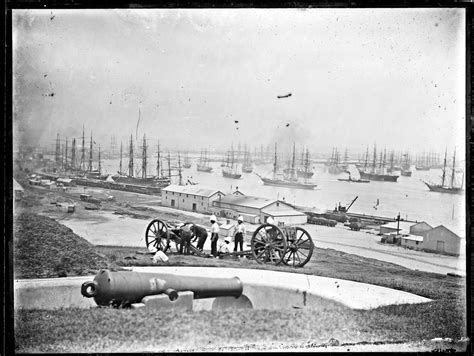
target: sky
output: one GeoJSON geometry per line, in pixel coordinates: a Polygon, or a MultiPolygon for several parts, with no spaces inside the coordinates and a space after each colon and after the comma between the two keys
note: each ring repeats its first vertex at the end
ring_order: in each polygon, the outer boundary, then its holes
{"type": "Polygon", "coordinates": [[[13,10],[13,108],[14,142],[53,147],[57,133],[63,138],[81,137],[83,125],[88,137],[92,131],[96,142],[108,147],[111,135],[124,144],[131,137],[141,139],[145,133],[148,140],[172,149],[228,148],[239,143],[255,146],[278,144],[282,150],[294,144],[329,153],[332,147],[363,152],[367,145],[396,150],[450,152],[456,147],[459,157],[464,157],[465,135],[465,14],[463,9],[217,9],[13,10]]]}

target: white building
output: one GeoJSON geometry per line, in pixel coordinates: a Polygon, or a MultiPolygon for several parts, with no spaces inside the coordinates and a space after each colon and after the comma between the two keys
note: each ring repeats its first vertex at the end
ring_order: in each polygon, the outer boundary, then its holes
{"type": "Polygon", "coordinates": [[[187,185],[183,186],[177,185],[170,185],[162,189],[161,195],[162,199],[162,205],[184,210],[205,213],[212,213],[211,209],[213,202],[225,196],[225,194],[219,190],[215,189],[207,188],[195,185],[187,185]]]}
{"type": "Polygon", "coordinates": [[[277,200],[238,194],[230,194],[213,202],[214,211],[216,215],[236,219],[239,215],[243,216],[244,221],[252,223],[264,223],[268,217],[272,217],[277,225],[278,223],[286,225],[303,224],[307,223],[307,215],[296,210],[290,205],[284,202],[277,200]]]}

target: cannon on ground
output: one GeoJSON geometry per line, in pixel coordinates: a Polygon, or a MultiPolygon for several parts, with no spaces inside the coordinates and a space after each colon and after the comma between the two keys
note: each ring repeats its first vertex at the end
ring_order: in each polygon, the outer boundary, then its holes
{"type": "Polygon", "coordinates": [[[98,305],[103,306],[127,306],[133,303],[139,303],[144,297],[152,295],[166,294],[171,301],[178,299],[178,292],[185,291],[192,291],[195,299],[229,296],[239,297],[242,293],[243,289],[242,283],[238,277],[224,278],[188,277],[162,273],[147,273],[127,271],[114,272],[107,270],[101,270],[95,277],[93,281],[89,281],[82,284],[81,289],[81,294],[86,297],[93,298],[98,305]]]}
{"type": "MultiPolygon", "coordinates": [[[[249,250],[224,254],[224,256],[246,256],[254,259],[259,263],[271,263],[277,265],[281,263],[295,267],[303,267],[311,258],[314,248],[314,244],[308,232],[303,228],[296,226],[287,226],[279,227],[275,225],[266,223],[259,226],[254,232],[251,238],[251,249],[249,250]]],[[[181,236],[183,227],[194,224],[188,222],[179,227],[175,227],[161,220],[155,219],[147,226],[145,239],[147,248],[153,247],[164,252],[170,251],[173,244],[175,245],[177,251],[182,250],[180,244],[183,242],[181,236]]],[[[190,244],[189,248],[191,252],[199,256],[206,257],[210,256],[190,244]]]]}

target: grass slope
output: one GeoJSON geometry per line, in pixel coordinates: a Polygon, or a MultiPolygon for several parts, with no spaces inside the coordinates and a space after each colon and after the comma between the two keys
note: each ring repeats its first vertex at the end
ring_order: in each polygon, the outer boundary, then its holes
{"type": "MultiPolygon", "coordinates": [[[[170,265],[204,266],[267,269],[324,276],[375,284],[414,293],[433,299],[430,303],[411,305],[393,305],[366,311],[352,310],[341,305],[327,307],[323,305],[317,310],[244,310],[204,311],[191,313],[175,312],[150,313],[144,310],[97,308],[88,310],[74,309],[51,311],[15,310],[15,352],[131,352],[194,349],[216,346],[237,346],[260,344],[282,344],[295,343],[299,345],[320,344],[332,338],[337,343],[415,342],[440,337],[447,337],[457,340],[466,335],[465,282],[462,278],[410,270],[396,265],[328,249],[315,249],[312,259],[304,268],[297,269],[287,266],[260,265],[251,260],[225,260],[207,259],[191,256],[170,255],[170,265]]],[[[145,248],[93,246],[54,220],[33,214],[21,214],[15,218],[15,273],[18,278],[51,277],[61,275],[95,274],[100,268],[133,265],[152,265],[151,256],[143,253],[145,248]]]]}
{"type": "Polygon", "coordinates": [[[102,268],[106,268],[110,266],[108,258],[97,253],[93,245],[74,233],[68,228],[49,218],[31,213],[22,213],[14,217],[14,278],[28,278],[63,277],[65,276],[84,275],[96,273],[102,268]]]}

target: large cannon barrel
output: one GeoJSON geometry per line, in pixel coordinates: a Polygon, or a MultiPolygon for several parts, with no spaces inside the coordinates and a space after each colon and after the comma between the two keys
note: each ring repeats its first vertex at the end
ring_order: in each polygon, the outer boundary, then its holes
{"type": "Polygon", "coordinates": [[[161,294],[167,294],[170,300],[177,300],[179,291],[193,291],[195,299],[228,296],[238,297],[242,294],[243,288],[242,283],[238,277],[224,278],[192,277],[161,273],[150,273],[126,271],[115,272],[107,270],[101,270],[95,277],[93,281],[89,281],[82,284],[81,290],[81,294],[86,297],[93,297],[95,301],[98,305],[104,305],[119,304],[123,305],[140,302],[145,296],[161,294]]]}

